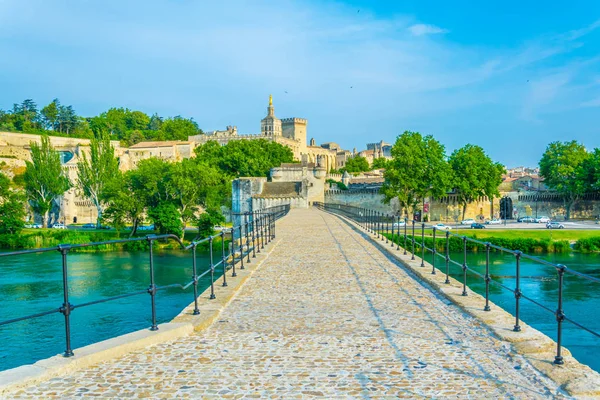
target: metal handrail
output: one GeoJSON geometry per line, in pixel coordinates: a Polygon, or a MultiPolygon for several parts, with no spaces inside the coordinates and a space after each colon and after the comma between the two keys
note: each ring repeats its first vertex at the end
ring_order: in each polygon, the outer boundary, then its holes
{"type": "Polygon", "coordinates": [[[567,317],[564,312],[563,305],[564,276],[567,274],[600,284],[600,278],[589,275],[570,269],[564,265],[553,263],[535,256],[526,254],[518,250],[514,250],[454,233],[447,230],[441,230],[432,225],[421,223],[420,244],[416,239],[415,229],[416,221],[412,221],[412,235],[408,235],[408,220],[395,215],[391,215],[361,207],[327,203],[315,202],[314,206],[322,210],[345,217],[355,222],[364,229],[382,240],[385,235],[387,240],[390,233],[390,221],[392,225],[391,237],[392,249],[394,245],[394,236],[398,242],[396,250],[401,251],[400,244],[401,236],[403,240],[403,254],[408,255],[408,245],[410,245],[411,260],[415,260],[415,245],[421,248],[421,267],[424,267],[425,252],[432,255],[432,274],[436,274],[436,255],[445,261],[445,284],[450,284],[448,267],[452,264],[462,268],[462,295],[467,297],[467,271],[484,280],[485,284],[485,302],[484,311],[490,311],[489,298],[489,290],[490,284],[500,287],[514,294],[515,300],[515,323],[512,330],[516,332],[521,331],[520,320],[520,300],[524,299],[553,314],[557,323],[557,345],[554,363],[560,365],[564,364],[564,359],[562,355],[562,322],[567,321],[595,336],[600,338],[600,333],[593,330],[567,317]],[[528,296],[523,293],[520,286],[521,273],[520,268],[521,259],[526,259],[555,269],[558,274],[558,297],[556,310],[551,309],[528,296]],[[508,253],[515,257],[515,288],[511,288],[497,281],[493,280],[489,272],[490,262],[490,253],[492,249],[501,252],[508,253]],[[485,274],[481,274],[470,267],[467,262],[467,246],[469,242],[485,247],[486,259],[485,274]],[[450,237],[459,238],[463,243],[463,258],[461,262],[450,259],[450,237]],[[436,232],[444,232],[443,238],[445,242],[443,253],[438,251],[436,245],[436,232]],[[433,244],[432,248],[425,246],[425,229],[432,229],[432,236],[433,244]],[[400,226],[404,226],[404,233],[400,235],[400,226]],[[398,229],[395,237],[393,232],[396,224],[398,229]]]}
{"type": "Polygon", "coordinates": [[[60,252],[62,260],[63,301],[60,307],[42,312],[0,321],[0,327],[25,320],[37,318],[56,313],[64,314],[65,338],[66,343],[64,357],[70,357],[74,355],[71,344],[70,314],[76,309],[108,302],[147,293],[151,296],[151,325],[150,330],[158,330],[156,315],[156,292],[170,288],[179,288],[185,291],[193,285],[194,307],[193,314],[197,315],[201,313],[198,307],[198,280],[210,273],[210,286],[211,292],[210,299],[216,299],[214,288],[215,281],[214,272],[216,267],[222,266],[222,274],[223,286],[227,286],[227,271],[232,270],[232,277],[236,277],[236,264],[240,262],[240,268],[244,269],[244,258],[249,264],[251,252],[254,258],[258,247],[262,248],[275,238],[275,222],[289,212],[290,206],[284,205],[245,213],[245,221],[231,228],[214,235],[192,241],[189,245],[185,245],[179,237],[173,234],[151,235],[141,237],[75,244],[62,244],[49,248],[31,249],[0,253],[0,260],[5,258],[37,253],[43,253],[56,251],[60,252]],[[74,305],[69,302],[68,256],[72,249],[85,248],[111,244],[134,242],[147,241],[149,245],[149,285],[147,289],[118,295],[74,305]],[[172,240],[178,243],[180,250],[187,251],[192,250],[192,277],[188,282],[157,286],[154,280],[154,267],[153,244],[159,240],[172,240]],[[198,245],[209,242],[209,249],[210,261],[207,270],[198,275],[196,253],[198,245]],[[213,243],[216,238],[221,238],[221,255],[220,260],[215,264],[213,243]],[[231,246],[226,253],[225,247],[226,234],[231,237],[231,246]],[[235,231],[239,232],[238,240],[235,237],[235,231]]]}

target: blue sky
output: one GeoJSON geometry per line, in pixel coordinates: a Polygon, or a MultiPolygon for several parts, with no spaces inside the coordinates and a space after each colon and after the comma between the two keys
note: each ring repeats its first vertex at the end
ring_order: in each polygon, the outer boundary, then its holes
{"type": "Polygon", "coordinates": [[[232,123],[243,133],[257,133],[271,92],[278,117],[303,117],[309,120],[308,135],[320,142],[334,141],[349,149],[364,149],[366,143],[383,139],[391,142],[405,129],[433,135],[446,146],[448,153],[469,142],[483,146],[491,157],[510,166],[536,164],[549,141],[578,139],[589,148],[600,147],[600,1],[534,2],[414,1],[228,1],[0,0],[0,108],[9,109],[14,102],[31,97],[43,106],[56,97],[73,106],[80,115],[95,115],[115,105],[152,113],[193,117],[204,130],[221,129],[232,123]]]}

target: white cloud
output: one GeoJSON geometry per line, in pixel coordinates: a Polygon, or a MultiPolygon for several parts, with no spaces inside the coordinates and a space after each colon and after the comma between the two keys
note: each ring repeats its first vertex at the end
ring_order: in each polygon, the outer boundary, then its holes
{"type": "Polygon", "coordinates": [[[587,101],[584,102],[580,105],[583,107],[600,107],[600,97],[597,97],[597,98],[587,101]]]}
{"type": "Polygon", "coordinates": [[[419,36],[435,34],[442,34],[450,32],[445,29],[433,25],[423,24],[415,24],[407,28],[413,36],[419,36]]]}

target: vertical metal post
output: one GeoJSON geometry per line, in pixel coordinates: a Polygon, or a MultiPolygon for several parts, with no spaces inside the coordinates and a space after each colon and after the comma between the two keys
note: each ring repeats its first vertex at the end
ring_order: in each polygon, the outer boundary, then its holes
{"type": "Polygon", "coordinates": [[[197,244],[193,242],[192,247],[192,253],[193,283],[194,305],[193,315],[199,315],[200,313],[198,306],[198,282],[197,265],[196,252],[197,244]]]}
{"type": "Polygon", "coordinates": [[[388,239],[389,233],[389,222],[388,215],[386,214],[384,215],[383,216],[383,220],[385,225],[384,229],[385,235],[385,240],[386,244],[389,243],[389,237],[388,239]]]}
{"type": "Polygon", "coordinates": [[[375,213],[376,221],[376,230],[377,238],[380,238],[380,217],[379,212],[376,211],[375,213]]]}
{"type": "Polygon", "coordinates": [[[450,254],[449,249],[450,245],[449,240],[450,236],[450,232],[446,229],[446,236],[445,255],[445,259],[446,277],[445,284],[450,284],[449,278],[449,274],[450,254]]]}
{"type": "Polygon", "coordinates": [[[394,245],[394,224],[395,218],[392,214],[391,219],[391,225],[392,223],[391,230],[391,246],[393,249],[394,245]]]}
{"type": "Polygon", "coordinates": [[[147,291],[150,294],[151,298],[152,325],[150,329],[152,331],[158,330],[156,319],[156,309],[155,298],[157,291],[155,283],[154,274],[153,251],[153,238],[148,235],[147,240],[149,244],[149,258],[150,280],[150,285],[147,291]]]}
{"type": "Polygon", "coordinates": [[[468,294],[466,290],[467,272],[467,238],[465,235],[463,238],[463,263],[462,267],[463,271],[463,289],[462,296],[467,296],[468,294]]]}
{"type": "Polygon", "coordinates": [[[407,219],[405,216],[404,221],[404,242],[403,240],[404,255],[407,255],[407,219]]]}
{"type": "Polygon", "coordinates": [[[564,364],[564,360],[562,354],[562,323],[565,319],[565,315],[563,311],[563,290],[564,274],[566,270],[566,266],[562,265],[558,265],[558,273],[559,277],[558,284],[558,307],[556,312],[557,328],[557,350],[554,362],[554,364],[560,365],[564,364]]]}
{"type": "Polygon", "coordinates": [[[400,231],[400,223],[399,225],[400,220],[400,216],[398,216],[397,219],[398,224],[397,231],[397,243],[396,250],[399,251],[400,249],[400,236],[401,238],[400,231]]]}
{"type": "Polygon", "coordinates": [[[236,260],[235,253],[236,255],[235,246],[235,240],[234,233],[235,227],[232,226],[231,233],[231,246],[232,252],[231,250],[232,264],[232,277],[236,277],[237,275],[235,268],[236,260]]]}
{"type": "Polygon", "coordinates": [[[248,212],[245,213],[245,218],[246,224],[245,222],[246,238],[247,258],[247,263],[251,263],[250,256],[251,251],[250,250],[250,245],[249,236],[250,238],[249,231],[249,227],[250,225],[248,212]]]}
{"type": "Polygon", "coordinates": [[[484,307],[484,311],[490,311],[491,309],[489,305],[489,286],[491,279],[489,271],[489,269],[490,263],[489,265],[490,257],[490,244],[489,242],[485,244],[486,248],[486,266],[485,279],[485,293],[486,303],[484,307]]]}
{"type": "Polygon", "coordinates": [[[63,303],[59,310],[64,315],[65,323],[65,329],[66,347],[63,356],[66,357],[70,357],[74,355],[71,345],[70,319],[70,315],[73,308],[69,301],[68,278],[68,262],[67,264],[68,252],[70,249],[70,245],[58,245],[62,260],[63,295],[63,303]]]}
{"type": "Polygon", "coordinates": [[[412,223],[412,253],[411,260],[415,260],[415,222],[413,218],[412,223]]]}
{"type": "Polygon", "coordinates": [[[239,245],[240,251],[240,260],[241,264],[240,269],[245,269],[244,262],[244,251],[243,242],[242,237],[243,239],[242,225],[240,225],[239,228],[240,233],[239,236],[240,240],[239,238],[240,247],[239,245]]]}
{"type": "Polygon", "coordinates": [[[422,238],[421,249],[422,253],[421,258],[421,267],[424,267],[425,248],[424,241],[424,236],[425,224],[423,221],[422,226],[422,231],[421,240],[422,238]]]}
{"type": "Polygon", "coordinates": [[[520,288],[520,262],[521,254],[520,250],[515,252],[516,264],[516,277],[515,300],[515,325],[513,331],[517,332],[521,331],[519,315],[520,311],[520,299],[522,294],[520,288]]]}
{"type": "Polygon", "coordinates": [[[256,214],[253,210],[252,213],[252,258],[256,258],[256,214]]]}
{"type": "Polygon", "coordinates": [[[209,245],[210,265],[211,289],[210,299],[215,299],[216,297],[214,290],[214,271],[215,267],[214,267],[213,246],[213,236],[212,236],[210,237],[209,238],[209,245]]]}
{"type": "Polygon", "coordinates": [[[256,213],[253,213],[253,222],[256,222],[256,243],[255,247],[257,248],[257,253],[260,253],[260,233],[261,235],[260,226],[260,219],[256,217],[259,215],[258,212],[254,212],[256,213]]]}
{"type": "Polygon", "coordinates": [[[436,273],[435,266],[437,250],[436,252],[436,228],[435,226],[431,229],[433,229],[432,236],[432,243],[433,241],[432,250],[432,256],[433,254],[432,261],[432,272],[431,272],[434,276],[436,273]]]}
{"type": "Polygon", "coordinates": [[[222,250],[221,255],[223,271],[223,282],[222,286],[225,287],[227,286],[226,275],[227,265],[225,253],[225,234],[224,230],[221,231],[221,235],[222,247],[221,245],[222,250]]]}

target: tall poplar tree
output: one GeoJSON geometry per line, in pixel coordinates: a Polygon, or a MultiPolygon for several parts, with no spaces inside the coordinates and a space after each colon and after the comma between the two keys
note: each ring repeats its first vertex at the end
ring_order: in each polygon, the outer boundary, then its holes
{"type": "Polygon", "coordinates": [[[78,177],[77,186],[81,193],[93,203],[97,210],[98,217],[96,226],[100,225],[103,212],[105,208],[105,203],[103,200],[103,192],[107,183],[117,175],[119,171],[119,162],[114,153],[114,149],[107,134],[102,134],[100,138],[91,138],[89,158],[83,151],[81,161],[78,162],[78,177]]]}
{"type": "Polygon", "coordinates": [[[49,138],[46,134],[41,137],[41,145],[35,142],[31,142],[31,161],[26,161],[26,170],[24,174],[25,189],[27,196],[34,211],[41,215],[43,219],[42,224],[44,228],[48,226],[48,215],[52,207],[53,200],[62,195],[72,186],[62,168],[59,153],[52,148],[49,138]]]}

